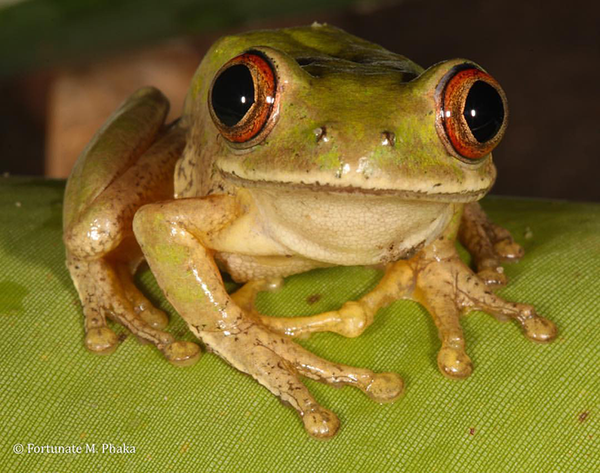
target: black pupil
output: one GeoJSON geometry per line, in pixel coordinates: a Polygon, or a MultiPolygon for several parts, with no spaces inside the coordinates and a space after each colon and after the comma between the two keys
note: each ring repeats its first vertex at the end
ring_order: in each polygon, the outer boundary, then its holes
{"type": "Polygon", "coordinates": [[[493,138],[497,133],[501,127],[504,119],[504,109],[501,97],[494,87],[483,81],[476,81],[471,88],[467,96],[464,111],[464,116],[473,135],[479,143],[483,143],[493,138]]]}
{"type": "Polygon", "coordinates": [[[235,65],[230,67],[220,74],[213,85],[212,94],[212,106],[216,115],[223,124],[230,127],[235,125],[243,118],[254,102],[254,82],[251,74],[248,68],[243,65],[235,65]]]}

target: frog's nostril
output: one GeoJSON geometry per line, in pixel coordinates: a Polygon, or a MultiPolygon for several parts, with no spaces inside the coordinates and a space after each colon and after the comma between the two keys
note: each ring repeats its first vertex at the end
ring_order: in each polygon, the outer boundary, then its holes
{"type": "Polygon", "coordinates": [[[389,146],[394,147],[396,142],[396,137],[394,133],[389,131],[385,131],[381,133],[381,144],[384,146],[389,146]]]}

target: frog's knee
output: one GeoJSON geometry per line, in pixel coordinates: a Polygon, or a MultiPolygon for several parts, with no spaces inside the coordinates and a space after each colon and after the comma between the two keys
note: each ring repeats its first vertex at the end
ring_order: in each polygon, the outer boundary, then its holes
{"type": "Polygon", "coordinates": [[[157,211],[160,204],[146,204],[138,209],[134,215],[132,225],[135,236],[139,239],[139,235],[143,235],[153,231],[154,224],[154,220],[157,214],[157,211]]]}

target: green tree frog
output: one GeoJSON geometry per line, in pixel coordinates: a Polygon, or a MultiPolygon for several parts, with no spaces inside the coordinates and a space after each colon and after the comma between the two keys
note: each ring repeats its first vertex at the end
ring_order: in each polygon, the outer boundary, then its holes
{"type": "Polygon", "coordinates": [[[67,265],[84,308],[86,348],[100,354],[113,352],[119,341],[106,322],[107,316],[158,348],[173,364],[188,365],[200,358],[199,345],[178,341],[164,330],[168,320],[134,285],[133,276],[141,262],[146,259],[164,294],[202,344],[237,369],[248,374],[297,411],[309,435],[319,438],[333,437],[340,424],[335,414],[319,404],[300,380],[301,375],[333,385],[353,385],[379,404],[396,400],[403,392],[403,380],[394,372],[381,373],[324,360],[295,343],[293,338],[327,330],[350,338],[360,335],[372,322],[379,309],[400,298],[419,301],[433,317],[441,342],[437,360],[441,373],[450,378],[465,378],[473,371],[458,318],[468,310],[482,310],[501,320],[515,319],[531,341],[548,342],[556,336],[555,326],[528,305],[504,301],[489,289],[507,283],[500,261],[518,259],[524,252],[507,231],[489,220],[477,202],[492,187],[496,174],[490,153],[504,135],[508,116],[507,100],[501,86],[477,64],[463,59],[446,60],[425,70],[409,59],[325,24],[228,36],[218,41],[207,53],[194,76],[179,121],[164,124],[169,104],[159,91],[150,87],[134,92],[106,122],[79,157],[67,184],[64,209],[64,240],[67,250],[67,265]],[[285,276],[333,265],[382,265],[386,270],[378,286],[357,301],[348,301],[338,310],[307,317],[267,317],[253,308],[257,292],[277,289],[285,276]],[[473,257],[475,272],[460,260],[455,245],[457,237],[473,257]],[[224,289],[221,270],[243,285],[231,295],[224,289]]]}

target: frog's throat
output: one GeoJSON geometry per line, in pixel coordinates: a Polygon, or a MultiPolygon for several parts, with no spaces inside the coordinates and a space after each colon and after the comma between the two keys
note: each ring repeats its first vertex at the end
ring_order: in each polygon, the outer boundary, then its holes
{"type": "Polygon", "coordinates": [[[243,188],[276,188],[280,189],[284,187],[290,190],[296,189],[301,190],[311,190],[317,192],[329,192],[351,194],[355,193],[380,196],[387,195],[397,196],[406,200],[422,200],[455,203],[467,203],[479,200],[485,196],[489,189],[489,187],[473,190],[467,190],[459,192],[445,193],[441,192],[435,193],[420,191],[398,189],[364,188],[356,186],[339,186],[317,182],[312,183],[296,182],[289,182],[262,180],[253,180],[240,177],[233,171],[230,172],[219,169],[220,174],[223,179],[243,188]]]}

